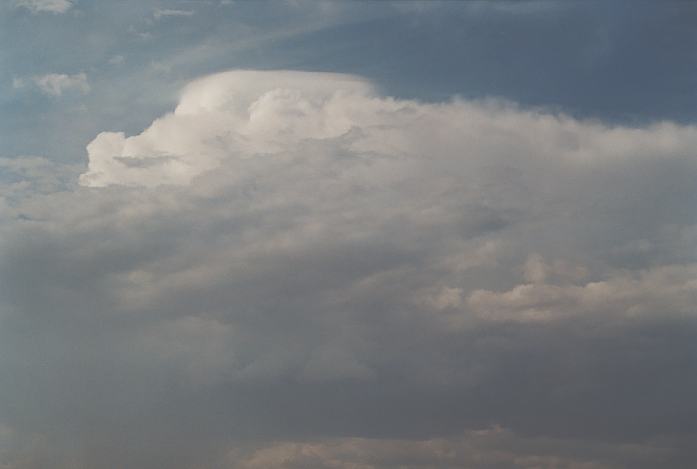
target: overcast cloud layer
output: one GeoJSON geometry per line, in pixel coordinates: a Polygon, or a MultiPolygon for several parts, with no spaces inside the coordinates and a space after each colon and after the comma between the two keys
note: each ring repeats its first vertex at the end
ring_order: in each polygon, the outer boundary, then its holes
{"type": "Polygon", "coordinates": [[[0,256],[0,375],[0,467],[285,468],[620,468],[693,468],[696,429],[697,223],[697,127],[664,122],[641,127],[622,127],[523,109],[507,102],[451,100],[429,104],[381,96],[367,80],[351,75],[278,71],[232,71],[199,78],[183,88],[177,106],[136,135],[102,131],[88,144],[88,168],[64,166],[39,158],[5,159],[0,256]]]}

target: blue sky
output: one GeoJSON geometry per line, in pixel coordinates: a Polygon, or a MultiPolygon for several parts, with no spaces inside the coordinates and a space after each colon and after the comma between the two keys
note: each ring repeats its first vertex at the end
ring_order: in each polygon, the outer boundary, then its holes
{"type": "Polygon", "coordinates": [[[0,467],[4,469],[84,468],[253,469],[519,469],[692,469],[697,459],[697,95],[697,3],[672,1],[361,1],[7,0],[0,5],[0,377],[0,467]]]}

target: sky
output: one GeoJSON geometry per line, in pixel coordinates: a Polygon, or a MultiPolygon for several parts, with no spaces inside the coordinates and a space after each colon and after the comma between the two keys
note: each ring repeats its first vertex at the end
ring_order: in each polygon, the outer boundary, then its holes
{"type": "Polygon", "coordinates": [[[86,468],[255,469],[554,469],[693,468],[697,462],[697,40],[697,3],[684,1],[371,1],[4,0],[0,5],[0,377],[0,469],[86,468]]]}

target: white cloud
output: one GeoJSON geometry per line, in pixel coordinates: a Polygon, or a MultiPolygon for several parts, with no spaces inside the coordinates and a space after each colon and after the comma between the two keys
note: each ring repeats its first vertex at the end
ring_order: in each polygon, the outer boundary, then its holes
{"type": "Polygon", "coordinates": [[[15,5],[18,7],[22,7],[27,9],[34,13],[48,12],[51,13],[65,13],[73,6],[74,2],[73,0],[15,0],[15,5]]]}
{"type": "Polygon", "coordinates": [[[192,10],[170,9],[161,9],[159,8],[154,10],[153,15],[155,19],[158,19],[170,17],[188,17],[194,15],[195,12],[192,10]]]}
{"type": "MultiPolygon", "coordinates": [[[[480,165],[489,160],[491,166],[509,163],[524,172],[537,168],[560,172],[563,178],[586,167],[611,165],[620,160],[643,160],[653,154],[677,157],[697,140],[696,130],[663,123],[646,129],[610,128],[594,123],[580,122],[567,117],[530,113],[500,104],[455,102],[433,105],[377,97],[369,84],[359,78],[344,75],[294,72],[261,72],[241,71],[218,74],[194,82],[185,89],[176,110],[160,118],[140,135],[127,138],[120,133],[102,133],[89,145],[90,169],[82,178],[84,184],[95,186],[118,184],[154,186],[161,184],[187,184],[195,176],[235,158],[264,153],[276,153],[305,140],[324,140],[352,134],[352,151],[392,156],[408,156],[417,163],[416,155],[436,153],[438,160],[464,166],[480,165]]],[[[561,190],[553,180],[549,191],[561,190]]]]}
{"type": "Polygon", "coordinates": [[[44,94],[56,97],[60,96],[67,91],[77,91],[84,94],[90,91],[90,87],[85,72],[71,75],[54,73],[33,77],[33,81],[44,94]]]}
{"type": "Polygon", "coordinates": [[[581,285],[556,285],[543,283],[543,278],[536,278],[535,283],[521,284],[508,291],[496,292],[485,290],[476,290],[471,293],[467,300],[468,305],[475,314],[484,319],[498,321],[540,321],[559,320],[577,314],[597,314],[627,317],[635,317],[658,314],[663,315],[694,315],[697,298],[697,264],[664,266],[632,275],[622,274],[616,275],[607,280],[593,282],[581,285]]]}
{"type": "Polygon", "coordinates": [[[90,156],[89,171],[80,178],[83,183],[90,186],[101,186],[113,184],[156,186],[162,184],[187,184],[194,177],[221,164],[226,155],[251,155],[258,152],[280,151],[286,144],[309,138],[338,136],[347,131],[352,124],[350,116],[343,116],[343,106],[371,91],[366,82],[357,78],[338,74],[312,74],[297,72],[232,72],[202,79],[188,86],[175,112],[162,117],[140,136],[126,138],[123,134],[112,132],[102,133],[87,146],[90,156]]]}

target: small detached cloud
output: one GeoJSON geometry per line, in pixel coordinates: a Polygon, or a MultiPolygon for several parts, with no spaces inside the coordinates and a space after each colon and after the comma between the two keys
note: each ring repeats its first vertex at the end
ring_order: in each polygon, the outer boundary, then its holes
{"type": "Polygon", "coordinates": [[[32,79],[35,85],[46,95],[56,97],[63,95],[66,91],[76,91],[85,94],[89,92],[90,88],[86,74],[84,72],[71,75],[54,73],[38,76],[34,76],[32,79]]]}
{"type": "Polygon", "coordinates": [[[15,7],[25,8],[33,13],[50,13],[59,14],[67,12],[74,4],[73,0],[15,0],[15,7]]]}
{"type": "Polygon", "coordinates": [[[121,65],[125,63],[125,57],[122,55],[113,55],[107,62],[111,65],[121,65]]]}
{"type": "Polygon", "coordinates": [[[153,15],[156,20],[164,18],[173,17],[189,17],[195,14],[193,10],[169,9],[158,9],[160,8],[154,10],[153,15]]]}

